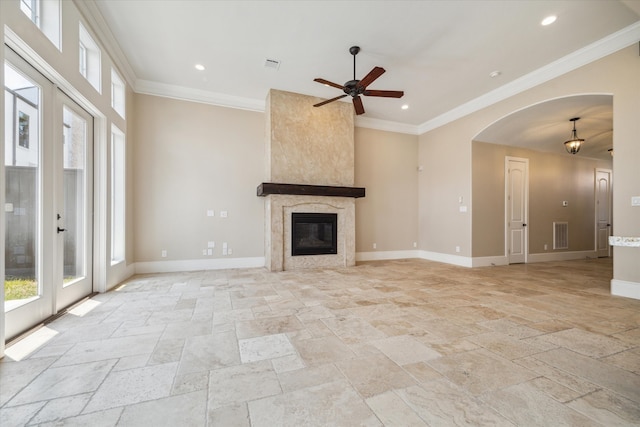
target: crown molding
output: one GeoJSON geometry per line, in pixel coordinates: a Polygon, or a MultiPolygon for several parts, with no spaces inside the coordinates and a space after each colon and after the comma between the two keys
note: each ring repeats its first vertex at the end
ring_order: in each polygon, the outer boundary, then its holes
{"type": "Polygon", "coordinates": [[[418,126],[402,123],[366,117],[357,116],[355,120],[355,126],[358,127],[373,129],[400,133],[414,135],[420,135],[418,126]]]}
{"type": "Polygon", "coordinates": [[[265,111],[266,101],[246,98],[196,89],[144,80],[138,79],[133,90],[137,93],[159,96],[175,99],[202,103],[225,107],[261,112],[265,111]]]}
{"type": "Polygon", "coordinates": [[[134,87],[137,81],[137,77],[126,56],[123,52],[101,13],[94,0],[74,0],[74,3],[82,16],[93,31],[100,42],[101,46],[106,50],[114,64],[130,87],[134,87]]]}
{"type": "MultiPolygon", "coordinates": [[[[240,109],[259,112],[265,112],[266,102],[250,98],[245,98],[196,89],[144,80],[138,79],[133,90],[137,93],[195,102],[224,107],[240,109]]],[[[359,127],[414,135],[418,135],[418,127],[414,125],[410,125],[397,122],[361,117],[356,117],[355,126],[359,127]]]]}
{"type": "Polygon", "coordinates": [[[640,21],[637,22],[623,29],[578,50],[498,88],[425,122],[418,126],[419,134],[425,133],[477,111],[553,79],[618,51],[640,41],[640,21]]]}

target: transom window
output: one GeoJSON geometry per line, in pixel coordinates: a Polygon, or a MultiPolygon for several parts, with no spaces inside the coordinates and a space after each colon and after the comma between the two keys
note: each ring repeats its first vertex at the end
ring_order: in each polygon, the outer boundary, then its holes
{"type": "Polygon", "coordinates": [[[59,50],[61,50],[61,19],[60,0],[20,0],[20,9],[45,35],[56,47],[59,50]]]}
{"type": "Polygon", "coordinates": [[[99,92],[101,92],[101,86],[100,82],[101,78],[101,51],[97,44],[83,25],[80,22],[79,27],[79,71],[81,75],[85,77],[94,88],[99,92]]]}

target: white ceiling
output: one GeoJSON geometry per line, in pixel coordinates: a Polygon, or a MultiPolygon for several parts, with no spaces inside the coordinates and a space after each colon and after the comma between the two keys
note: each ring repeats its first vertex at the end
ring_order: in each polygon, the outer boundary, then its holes
{"type": "MultiPolygon", "coordinates": [[[[329,99],[341,94],[340,90],[316,83],[312,79],[319,77],[341,84],[353,78],[353,62],[348,47],[355,45],[362,47],[357,59],[357,79],[361,78],[376,65],[387,69],[368,89],[404,90],[405,96],[400,99],[364,97],[365,120],[384,121],[419,129],[481,99],[495,98],[503,87],[512,89],[548,64],[580,53],[582,48],[624,31],[640,34],[640,0],[511,0],[495,1],[473,0],[441,1],[280,1],[133,0],[121,1],[95,0],[96,7],[132,68],[135,88],[142,92],[184,93],[243,108],[261,109],[270,87],[329,99]],[[558,16],[557,22],[544,28],[539,22],[550,13],[558,16]],[[264,66],[266,58],[282,61],[276,70],[264,66]],[[206,71],[194,70],[196,62],[205,65],[206,71]],[[502,73],[493,79],[488,75],[496,70],[502,73]],[[409,104],[408,110],[400,110],[403,104],[409,104]]],[[[569,114],[557,106],[553,117],[544,118],[562,124],[562,142],[570,133],[569,114]]],[[[578,123],[579,136],[582,123],[588,124],[587,117],[578,123]]]]}

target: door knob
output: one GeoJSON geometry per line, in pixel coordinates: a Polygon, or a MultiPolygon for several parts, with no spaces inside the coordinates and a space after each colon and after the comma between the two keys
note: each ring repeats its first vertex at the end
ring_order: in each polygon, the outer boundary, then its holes
{"type": "Polygon", "coordinates": [[[64,228],[57,227],[57,232],[58,234],[65,231],[67,230],[64,228]]]}

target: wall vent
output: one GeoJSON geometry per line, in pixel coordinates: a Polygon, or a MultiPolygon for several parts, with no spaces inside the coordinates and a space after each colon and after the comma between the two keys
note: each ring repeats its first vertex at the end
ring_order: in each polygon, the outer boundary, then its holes
{"type": "Polygon", "coordinates": [[[568,240],[568,222],[553,222],[553,249],[569,249],[568,240]]]}

